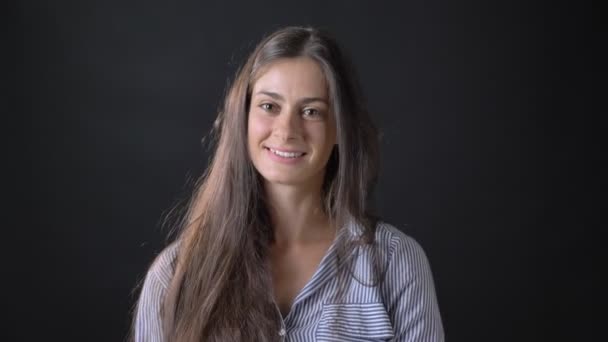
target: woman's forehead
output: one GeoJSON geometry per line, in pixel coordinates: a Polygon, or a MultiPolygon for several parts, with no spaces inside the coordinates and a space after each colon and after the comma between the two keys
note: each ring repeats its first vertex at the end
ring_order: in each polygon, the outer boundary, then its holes
{"type": "Polygon", "coordinates": [[[284,97],[303,97],[322,98],[327,100],[328,96],[327,82],[323,71],[317,62],[308,57],[298,57],[294,58],[282,58],[270,63],[259,70],[257,77],[253,84],[252,92],[254,96],[261,94],[268,93],[278,94],[284,97]]]}

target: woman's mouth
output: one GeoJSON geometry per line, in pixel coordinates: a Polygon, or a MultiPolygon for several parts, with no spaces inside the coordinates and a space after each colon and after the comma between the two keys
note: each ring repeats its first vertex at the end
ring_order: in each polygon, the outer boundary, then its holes
{"type": "Polygon", "coordinates": [[[269,153],[272,158],[272,159],[276,160],[280,162],[286,162],[288,163],[295,162],[301,159],[306,154],[305,152],[293,151],[288,151],[275,149],[273,148],[265,147],[265,148],[269,153]]]}
{"type": "Polygon", "coordinates": [[[306,153],[302,152],[292,152],[282,151],[267,147],[268,151],[269,150],[276,155],[281,157],[288,158],[296,158],[304,155],[306,153]]]}

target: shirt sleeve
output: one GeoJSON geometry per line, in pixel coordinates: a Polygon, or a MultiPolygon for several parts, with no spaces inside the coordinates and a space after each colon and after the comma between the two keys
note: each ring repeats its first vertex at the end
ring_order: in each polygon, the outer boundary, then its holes
{"type": "Polygon", "coordinates": [[[421,246],[412,238],[400,232],[396,232],[391,242],[392,252],[388,266],[384,285],[387,298],[385,298],[389,315],[392,321],[395,335],[393,341],[398,342],[419,342],[423,341],[440,342],[445,341],[443,327],[435,291],[434,283],[428,259],[421,246]]]}
{"type": "Polygon", "coordinates": [[[148,272],[145,278],[141,293],[136,307],[136,311],[134,327],[134,342],[164,342],[161,317],[161,309],[166,287],[160,280],[153,266],[148,272]]]}

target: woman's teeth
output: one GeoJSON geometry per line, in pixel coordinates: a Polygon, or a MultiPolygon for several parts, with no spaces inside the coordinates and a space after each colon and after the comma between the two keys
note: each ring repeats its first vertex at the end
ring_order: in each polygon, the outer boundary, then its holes
{"type": "Polygon", "coordinates": [[[296,158],[301,156],[305,153],[301,152],[285,152],[279,151],[269,148],[270,151],[276,155],[286,158],[296,158]]]}

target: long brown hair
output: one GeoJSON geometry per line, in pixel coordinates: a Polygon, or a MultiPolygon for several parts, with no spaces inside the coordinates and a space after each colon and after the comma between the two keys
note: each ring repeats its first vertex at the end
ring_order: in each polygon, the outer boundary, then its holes
{"type": "MultiPolygon", "coordinates": [[[[247,146],[247,118],[252,87],[262,68],[279,59],[303,56],[311,58],[320,65],[328,83],[331,109],[336,118],[337,142],[327,164],[322,192],[324,209],[335,227],[343,230],[349,222],[354,222],[364,231],[358,243],[372,244],[376,221],[370,211],[371,192],[377,176],[378,149],[377,132],[364,105],[362,94],[351,64],[333,38],[324,31],[307,27],[287,27],[274,32],[261,41],[240,69],[228,91],[214,128],[215,138],[215,151],[207,171],[199,180],[179,228],[179,249],[173,278],[164,298],[162,317],[166,341],[192,342],[197,341],[272,341],[277,339],[276,331],[280,325],[280,317],[271,292],[272,285],[266,257],[273,235],[261,180],[250,159],[247,146]]],[[[344,241],[337,248],[343,260],[351,248],[344,241]]]]}

